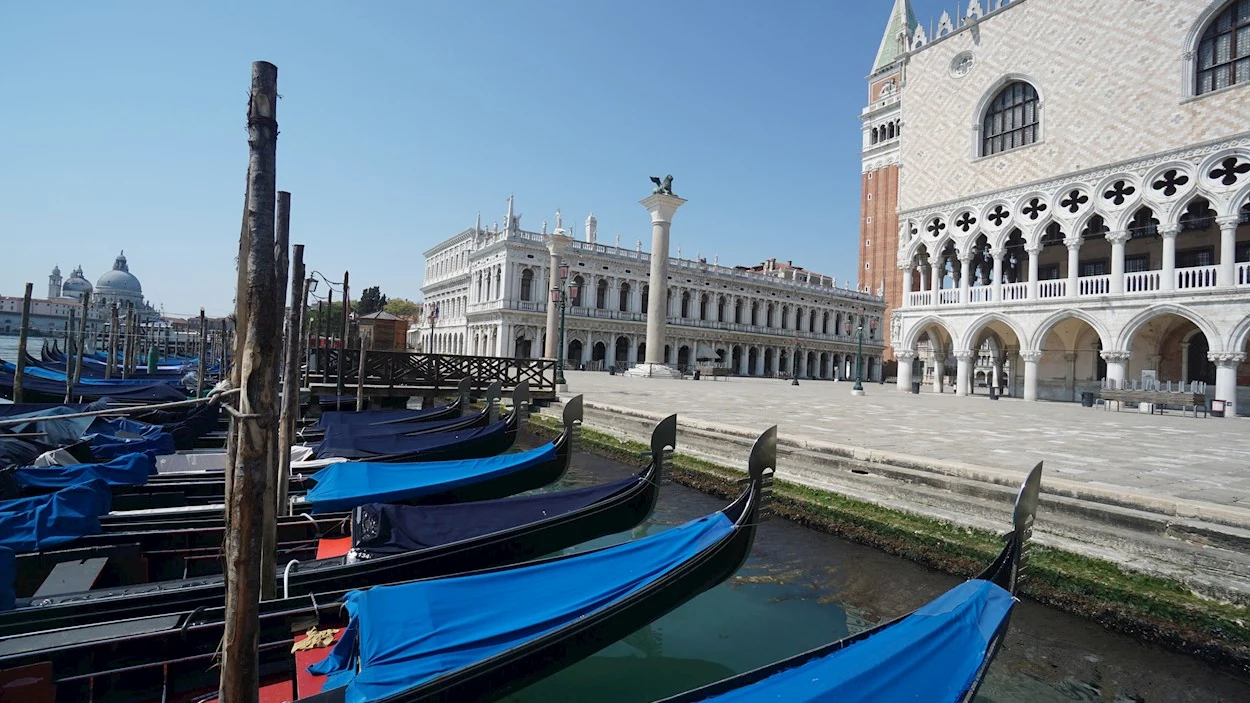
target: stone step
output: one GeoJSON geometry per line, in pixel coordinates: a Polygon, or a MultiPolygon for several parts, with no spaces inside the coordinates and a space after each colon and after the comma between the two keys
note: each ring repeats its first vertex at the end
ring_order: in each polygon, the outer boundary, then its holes
{"type": "MultiPolygon", "coordinates": [[[[1088,491],[1068,485],[1075,482],[1045,476],[1035,535],[1038,543],[1111,562],[1139,572],[1176,579],[1205,596],[1250,605],[1250,528],[1227,524],[1240,517],[1230,511],[1216,511],[1222,522],[1178,515],[1179,509],[1168,501],[1141,500],[1138,496],[1107,496],[1108,491],[1088,491]]],[[[865,459],[808,442],[793,442],[781,435],[778,446],[778,478],[874,504],[954,524],[1005,533],[1019,482],[1028,466],[1013,477],[1009,472],[931,465],[913,458],[895,463],[880,455],[865,459]]],[[[743,470],[757,433],[745,429],[686,422],[679,417],[678,452],[743,470]]],[[[659,416],[585,403],[585,426],[625,439],[645,442],[659,416]]],[[[559,413],[559,403],[550,410],[559,413]]]]}

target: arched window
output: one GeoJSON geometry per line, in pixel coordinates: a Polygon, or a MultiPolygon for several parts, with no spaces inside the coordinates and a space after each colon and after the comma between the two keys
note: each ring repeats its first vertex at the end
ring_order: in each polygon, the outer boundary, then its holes
{"type": "Polygon", "coordinates": [[[622,283],[619,292],[619,311],[624,312],[628,312],[631,289],[630,283],[622,283]]]}
{"type": "Polygon", "coordinates": [[[683,291],[681,295],[681,301],[680,314],[682,318],[690,318],[690,297],[689,293],[683,291]]]}
{"type": "Polygon", "coordinates": [[[533,281],[534,275],[531,269],[527,268],[522,271],[521,278],[521,285],[520,296],[522,301],[532,301],[533,289],[533,281]]]}
{"type": "Polygon", "coordinates": [[[649,305],[649,284],[644,284],[642,288],[641,299],[641,303],[640,312],[647,312],[649,305]]]}
{"type": "Polygon", "coordinates": [[[1228,4],[1207,26],[1198,45],[1196,68],[1197,72],[1196,93],[1200,95],[1233,85],[1250,82],[1250,0],[1237,0],[1228,4]]]}
{"type": "Polygon", "coordinates": [[[871,136],[870,140],[871,144],[877,144],[879,140],[879,134],[878,129],[874,127],[871,131],[871,136]]]}
{"type": "Polygon", "coordinates": [[[608,295],[608,282],[604,279],[599,279],[596,292],[596,308],[601,309],[607,309],[608,295]]]}
{"type": "Polygon", "coordinates": [[[982,122],[982,156],[992,155],[1037,142],[1039,135],[1038,95],[1033,86],[1023,81],[1014,81],[1003,87],[990,103],[982,122]]]}
{"type": "Polygon", "coordinates": [[[584,278],[581,275],[574,277],[573,284],[576,288],[574,293],[571,297],[571,305],[574,307],[581,307],[585,288],[584,278]]]}

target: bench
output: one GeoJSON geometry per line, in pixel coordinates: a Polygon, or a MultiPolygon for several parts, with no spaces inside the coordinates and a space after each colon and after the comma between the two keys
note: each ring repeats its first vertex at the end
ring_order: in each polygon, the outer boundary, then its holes
{"type": "Polygon", "coordinates": [[[1111,402],[1118,403],[1117,410],[1121,409],[1123,403],[1150,404],[1152,415],[1156,406],[1162,415],[1166,405],[1179,406],[1183,413],[1187,407],[1192,409],[1193,414],[1196,418],[1200,408],[1205,415],[1207,411],[1207,402],[1204,393],[1136,390],[1126,389],[1121,390],[1101,389],[1099,396],[1104,402],[1104,410],[1108,409],[1111,402]]]}
{"type": "Polygon", "coordinates": [[[720,378],[727,379],[731,374],[731,369],[724,367],[713,367],[708,371],[713,380],[720,378]]]}

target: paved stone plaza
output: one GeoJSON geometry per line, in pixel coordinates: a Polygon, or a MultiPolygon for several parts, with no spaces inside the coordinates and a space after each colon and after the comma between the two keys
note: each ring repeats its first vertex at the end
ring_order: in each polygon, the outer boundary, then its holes
{"type": "Polygon", "coordinates": [[[756,431],[777,423],[781,436],[1002,469],[1026,469],[1043,459],[1049,474],[1113,490],[1214,503],[1250,510],[1250,423],[1244,418],[1196,418],[1171,411],[1164,416],[1141,414],[1135,409],[1111,412],[1069,403],[1025,402],[1013,399],[990,400],[984,395],[965,397],[927,392],[916,395],[900,392],[892,385],[867,384],[865,397],[850,396],[851,382],[804,381],[796,388],[787,381],[746,378],[710,381],[638,379],[593,372],[567,372],[569,393],[582,393],[590,402],[651,413],[677,412],[680,418],[756,431]]]}

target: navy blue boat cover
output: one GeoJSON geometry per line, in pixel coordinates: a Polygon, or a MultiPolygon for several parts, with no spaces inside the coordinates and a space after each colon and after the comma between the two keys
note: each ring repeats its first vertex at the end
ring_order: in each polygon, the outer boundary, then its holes
{"type": "Polygon", "coordinates": [[[308,668],[312,674],[328,675],[322,690],[346,686],[345,701],[355,703],[376,700],[501,653],[595,613],[639,591],[731,533],[735,526],[723,513],[716,513],[649,537],[568,558],[473,575],[435,579],[348,593],[344,598],[351,620],[348,628],[326,659],[308,668]]]}
{"type": "Polygon", "coordinates": [[[5,547],[0,547],[0,611],[12,610],[15,606],[15,595],[14,584],[16,576],[16,556],[12,549],[5,547]]]}
{"type": "Polygon", "coordinates": [[[886,629],[848,647],[727,693],[708,697],[704,701],[719,703],[757,703],[774,701],[792,703],[824,701],[875,703],[883,701],[925,701],[934,703],[960,701],[972,685],[986,655],[990,639],[1009,614],[1014,602],[1010,593],[989,581],[971,580],[956,587],[886,629]]]}
{"type": "Polygon", "coordinates": [[[40,441],[53,446],[62,446],[76,442],[86,433],[95,418],[87,417],[61,419],[60,416],[82,412],[81,408],[93,410],[104,409],[101,404],[93,404],[89,406],[78,405],[72,406],[55,406],[29,410],[23,413],[6,414],[6,419],[29,419],[30,422],[5,427],[5,432],[22,433],[46,433],[40,441]]]}
{"type": "Polygon", "coordinates": [[[418,454],[423,451],[446,450],[462,445],[467,445],[505,431],[507,423],[505,419],[489,425],[452,432],[417,435],[396,435],[388,434],[377,436],[366,433],[358,436],[352,432],[352,428],[330,428],[322,442],[317,445],[315,458],[341,457],[351,459],[361,459],[378,456],[409,454],[418,454]]]}
{"type": "Polygon", "coordinates": [[[352,529],[353,548],[362,556],[376,556],[408,552],[453,543],[560,516],[590,506],[635,486],[645,479],[636,475],[608,483],[547,493],[445,505],[420,506],[380,503],[363,504],[356,512],[352,529]]]}
{"type": "Polygon", "coordinates": [[[101,533],[99,516],[108,512],[111,504],[111,490],[103,480],[97,479],[66,488],[51,494],[0,502],[0,545],[21,553],[37,551],[68,542],[83,536],[101,533]]]}
{"type": "Polygon", "coordinates": [[[480,421],[486,410],[471,416],[421,421],[417,422],[390,422],[382,424],[355,424],[345,423],[331,424],[324,429],[323,442],[330,446],[343,446],[350,443],[358,443],[364,440],[375,440],[408,436],[414,433],[428,434],[448,431],[447,428],[472,422],[476,419],[480,421]]]}
{"type": "Polygon", "coordinates": [[[349,510],[365,503],[402,501],[445,492],[453,489],[510,474],[553,459],[557,453],[554,443],[548,443],[537,448],[523,452],[476,459],[415,463],[345,462],[331,464],[310,477],[317,483],[305,496],[315,513],[349,510]]]}
{"type": "MultiPolygon", "coordinates": [[[[71,396],[76,399],[96,400],[109,399],[130,401],[167,402],[186,400],[187,394],[171,385],[163,382],[138,382],[130,380],[123,382],[104,384],[79,383],[72,388],[71,396]]],[[[65,395],[65,381],[57,381],[28,376],[23,378],[23,391],[59,398],[65,395]]],[[[13,370],[0,369],[0,391],[4,391],[11,395],[13,384],[13,370]]]]}
{"type": "Polygon", "coordinates": [[[131,453],[119,457],[106,463],[91,463],[62,466],[40,467],[23,467],[16,470],[13,477],[21,488],[58,489],[97,479],[104,481],[109,486],[146,484],[149,476],[155,472],[155,463],[152,457],[143,453],[131,453]]]}
{"type": "Polygon", "coordinates": [[[357,426],[393,422],[397,423],[412,422],[420,422],[422,418],[441,413],[447,410],[445,405],[433,408],[418,410],[396,409],[389,409],[367,410],[359,412],[353,411],[327,411],[322,413],[317,422],[317,427],[326,428],[336,425],[353,425],[357,426]]]}

